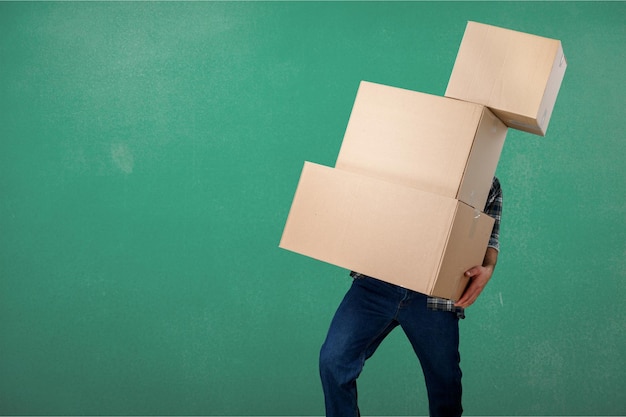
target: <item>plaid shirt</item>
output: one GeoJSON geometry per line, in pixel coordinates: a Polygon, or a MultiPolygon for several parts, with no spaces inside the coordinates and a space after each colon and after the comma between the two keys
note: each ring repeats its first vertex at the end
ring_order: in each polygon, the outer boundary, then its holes
{"type": "MultiPolygon", "coordinates": [[[[494,176],[485,207],[484,213],[495,219],[488,246],[493,248],[499,251],[499,233],[502,208],[502,191],[500,183],[498,179],[494,176]]],[[[464,308],[454,306],[454,301],[446,299],[434,297],[429,297],[427,301],[427,307],[431,310],[452,312],[456,312],[458,317],[462,319],[465,318],[464,308]]],[[[354,271],[349,274],[355,279],[365,276],[354,271]]]]}

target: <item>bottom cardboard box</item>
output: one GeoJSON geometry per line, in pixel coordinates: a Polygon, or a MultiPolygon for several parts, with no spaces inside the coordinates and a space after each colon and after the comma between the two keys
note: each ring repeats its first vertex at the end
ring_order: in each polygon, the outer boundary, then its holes
{"type": "Polygon", "coordinates": [[[457,200],[413,188],[342,170],[305,162],[279,246],[285,249],[354,271],[425,294],[455,300],[459,298],[468,282],[463,273],[471,267],[482,263],[494,220],[490,217],[457,200]]]}

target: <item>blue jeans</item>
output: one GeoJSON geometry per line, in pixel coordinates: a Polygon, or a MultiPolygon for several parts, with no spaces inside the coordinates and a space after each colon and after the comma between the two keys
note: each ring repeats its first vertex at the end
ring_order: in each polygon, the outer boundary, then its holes
{"type": "Polygon", "coordinates": [[[383,340],[396,326],[400,325],[408,338],[421,364],[427,389],[431,417],[456,417],[462,415],[461,396],[462,391],[460,362],[458,316],[452,312],[434,311],[427,309],[427,296],[372,278],[367,277],[355,279],[335,314],[320,353],[320,374],[324,392],[327,417],[348,417],[359,416],[356,381],[362,370],[365,362],[372,355],[383,340]]]}

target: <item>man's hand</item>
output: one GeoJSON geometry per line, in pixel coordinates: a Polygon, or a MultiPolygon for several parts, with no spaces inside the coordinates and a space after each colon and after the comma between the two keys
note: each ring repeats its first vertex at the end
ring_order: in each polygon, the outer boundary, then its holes
{"type": "Polygon", "coordinates": [[[466,308],[474,303],[485,287],[492,276],[494,271],[498,255],[498,251],[492,248],[488,248],[482,266],[476,266],[465,272],[465,275],[470,278],[469,282],[462,296],[455,304],[455,306],[466,308]]]}

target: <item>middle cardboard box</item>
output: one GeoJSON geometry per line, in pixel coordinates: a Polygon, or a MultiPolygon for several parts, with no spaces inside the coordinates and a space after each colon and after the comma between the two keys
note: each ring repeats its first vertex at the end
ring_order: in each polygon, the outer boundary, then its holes
{"type": "Polygon", "coordinates": [[[507,126],[484,105],[363,81],[359,87],[336,163],[336,168],[379,178],[460,200],[473,207],[483,210],[508,130],[507,126]]]}

